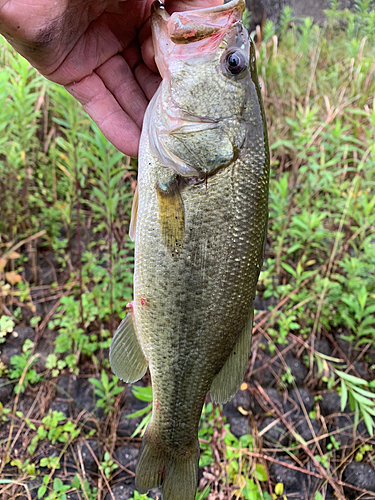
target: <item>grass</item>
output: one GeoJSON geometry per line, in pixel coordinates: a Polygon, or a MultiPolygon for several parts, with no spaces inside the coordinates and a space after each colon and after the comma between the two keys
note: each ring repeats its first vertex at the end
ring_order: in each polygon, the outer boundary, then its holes
{"type": "MultiPolygon", "coordinates": [[[[115,415],[121,400],[118,381],[110,373],[107,351],[111,335],[124,314],[124,306],[132,296],[133,245],[127,235],[132,197],[135,187],[137,163],[114,150],[66,91],[42,78],[2,40],[0,58],[0,100],[3,104],[0,125],[0,343],[4,342],[17,324],[30,324],[35,330],[35,339],[25,341],[22,352],[12,357],[10,367],[0,364],[0,376],[16,384],[13,404],[1,408],[0,465],[0,496],[15,499],[18,491],[30,498],[29,481],[39,479],[39,496],[51,500],[65,500],[68,492],[76,491],[87,500],[99,499],[103,488],[112,488],[117,467],[112,458],[115,415]],[[88,431],[81,420],[71,421],[46,409],[23,413],[18,409],[20,398],[29,392],[47,402],[58,375],[71,372],[92,380],[106,414],[105,424],[88,431]],[[82,470],[68,483],[61,466],[64,454],[77,439],[85,439],[96,436],[104,442],[106,454],[95,482],[82,470]],[[41,463],[33,453],[39,443],[60,442],[62,452],[52,460],[41,463]],[[40,354],[37,344],[53,331],[53,351],[46,356],[44,368],[36,367],[40,354]],[[53,278],[40,282],[40,270],[53,257],[53,278]],[[25,433],[25,448],[17,458],[13,451],[21,433],[25,433]]],[[[257,290],[269,309],[256,314],[255,336],[267,335],[275,352],[291,341],[304,348],[306,366],[322,384],[338,389],[344,407],[347,400],[371,432],[375,406],[372,381],[361,378],[347,360],[332,359],[314,350],[314,340],[340,334],[362,351],[369,351],[375,343],[375,98],[375,13],[361,0],[355,13],[339,12],[334,5],[328,13],[329,24],[321,29],[309,20],[294,25],[291,11],[285,10],[278,27],[267,21],[258,51],[259,72],[268,122],[271,148],[270,219],[265,263],[257,290]]],[[[225,497],[252,500],[283,498],[284,484],[270,484],[266,468],[273,459],[261,450],[255,424],[251,426],[250,435],[237,439],[232,434],[220,410],[206,404],[200,434],[202,452],[201,464],[207,471],[196,498],[200,500],[221,491],[225,497]]],[[[314,452],[298,439],[288,453],[294,457],[299,453],[316,460],[318,477],[343,491],[335,471],[354,456],[336,458],[334,439],[330,448],[314,452]]],[[[279,387],[293,386],[293,376],[286,370],[279,387]]],[[[360,446],[355,453],[372,459],[373,451],[360,446]]]]}

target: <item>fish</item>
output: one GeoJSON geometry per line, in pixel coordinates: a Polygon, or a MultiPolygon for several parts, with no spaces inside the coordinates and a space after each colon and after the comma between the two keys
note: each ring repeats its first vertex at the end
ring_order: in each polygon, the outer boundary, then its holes
{"type": "Polygon", "coordinates": [[[253,321],[253,303],[264,254],[268,218],[269,152],[266,122],[256,67],[255,47],[241,21],[245,6],[244,0],[235,0],[217,7],[169,14],[161,1],[154,2],[152,9],[152,29],[156,63],[163,80],[146,110],[139,149],[137,191],[133,203],[130,234],[135,241],[134,296],[127,313],[115,334],[110,347],[110,361],[113,372],[122,380],[133,383],[141,378],[149,367],[153,391],[152,417],[144,435],[136,472],[136,488],[142,494],[161,486],[164,500],[194,500],[197,486],[199,453],[198,430],[202,410],[208,391],[215,403],[225,403],[234,396],[243,380],[250,352],[253,321]]]}

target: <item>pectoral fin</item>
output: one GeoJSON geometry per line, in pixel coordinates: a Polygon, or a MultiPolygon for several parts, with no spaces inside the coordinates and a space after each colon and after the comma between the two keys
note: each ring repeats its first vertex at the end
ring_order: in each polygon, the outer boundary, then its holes
{"type": "Polygon", "coordinates": [[[210,389],[212,399],[218,403],[225,403],[231,399],[237,392],[242,382],[247,367],[251,344],[251,339],[253,323],[253,312],[252,312],[232,351],[220,372],[215,376],[210,389]]]}
{"type": "Polygon", "coordinates": [[[183,203],[176,178],[172,182],[167,185],[159,184],[157,186],[158,205],[159,211],[159,217],[162,239],[167,252],[173,257],[177,257],[180,253],[182,248],[184,236],[184,210],[183,203]]]}
{"type": "Polygon", "coordinates": [[[138,192],[138,186],[137,186],[134,193],[132,208],[131,213],[131,218],[129,230],[129,236],[133,242],[135,239],[136,224],[137,220],[138,204],[139,199],[138,192]]]}
{"type": "Polygon", "coordinates": [[[125,382],[132,383],[140,379],[145,374],[148,364],[145,358],[138,340],[136,330],[133,312],[129,312],[119,326],[112,340],[110,348],[109,357],[112,370],[117,377],[125,382]]]}

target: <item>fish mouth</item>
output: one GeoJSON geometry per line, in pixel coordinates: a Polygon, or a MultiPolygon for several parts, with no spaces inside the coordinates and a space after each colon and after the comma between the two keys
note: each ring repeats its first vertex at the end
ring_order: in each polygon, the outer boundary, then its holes
{"type": "Polygon", "coordinates": [[[152,5],[152,25],[155,54],[155,61],[163,78],[167,75],[167,68],[168,62],[175,58],[183,59],[191,57],[190,43],[194,46],[194,51],[200,55],[213,53],[220,44],[231,26],[241,21],[245,6],[245,0],[233,0],[225,4],[209,8],[180,12],[176,12],[171,15],[166,11],[164,4],[161,0],[156,0],[152,5]],[[183,48],[189,44],[189,48],[183,48]]]}
{"type": "Polygon", "coordinates": [[[198,41],[212,36],[226,30],[229,25],[241,19],[245,8],[245,0],[233,0],[228,3],[209,8],[188,11],[178,12],[169,15],[164,6],[162,0],[156,0],[152,5],[152,11],[155,17],[159,16],[163,21],[167,23],[167,30],[169,38],[176,44],[185,44],[198,41]]]}

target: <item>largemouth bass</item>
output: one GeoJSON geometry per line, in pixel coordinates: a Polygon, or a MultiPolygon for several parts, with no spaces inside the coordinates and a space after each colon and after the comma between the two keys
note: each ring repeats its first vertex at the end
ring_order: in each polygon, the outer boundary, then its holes
{"type": "Polygon", "coordinates": [[[142,377],[149,365],[153,389],[153,406],[152,417],[144,437],[136,474],[136,487],[140,493],[162,486],[164,500],[193,500],[196,493],[199,451],[197,435],[201,412],[208,390],[214,402],[223,403],[235,395],[243,379],[250,350],[255,290],[263,259],[268,212],[269,150],[264,112],[257,75],[254,46],[241,22],[244,0],[235,0],[219,7],[174,14],[170,17],[160,2],[153,5],[152,25],[157,64],[163,79],[146,112],[139,151],[138,191],[133,204],[131,233],[135,238],[134,298],[128,314],[117,331],[111,345],[110,358],[113,371],[122,380],[133,382],[142,377]]]}

